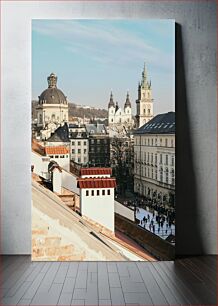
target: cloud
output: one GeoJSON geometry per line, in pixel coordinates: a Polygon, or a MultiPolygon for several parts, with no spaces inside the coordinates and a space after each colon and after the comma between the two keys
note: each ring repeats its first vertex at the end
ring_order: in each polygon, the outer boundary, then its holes
{"type": "MultiPolygon", "coordinates": [[[[172,61],[172,54],[170,54],[160,48],[155,47],[143,37],[140,32],[135,31],[129,28],[125,28],[110,21],[109,23],[103,21],[89,20],[33,20],[33,31],[34,31],[46,36],[52,37],[60,41],[68,52],[81,55],[95,61],[105,64],[114,64],[119,65],[134,64],[137,62],[144,62],[145,60],[151,65],[158,66],[167,71],[171,65],[172,61]]],[[[155,31],[159,31],[160,26],[156,26],[155,31]]]]}

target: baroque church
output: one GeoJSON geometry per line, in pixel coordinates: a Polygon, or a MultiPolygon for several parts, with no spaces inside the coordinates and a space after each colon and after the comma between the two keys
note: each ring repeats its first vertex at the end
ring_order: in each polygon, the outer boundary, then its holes
{"type": "Polygon", "coordinates": [[[110,100],[108,106],[108,123],[109,127],[124,125],[128,128],[132,128],[134,124],[134,121],[132,117],[132,111],[131,104],[129,96],[129,93],[127,92],[126,100],[124,105],[124,109],[121,108],[118,104],[118,102],[115,103],[113,99],[113,95],[111,91],[110,100]]]}
{"type": "Polygon", "coordinates": [[[51,135],[59,126],[63,126],[68,120],[68,103],[67,98],[61,90],[57,88],[57,77],[53,72],[47,77],[48,84],[48,88],[42,92],[39,97],[38,103],[36,108],[37,114],[37,122],[35,130],[36,132],[40,133],[39,139],[44,140],[48,139],[51,135]]]}
{"type": "Polygon", "coordinates": [[[151,83],[148,79],[146,68],[145,64],[142,74],[142,78],[138,85],[138,97],[136,101],[136,117],[135,115],[136,125],[132,116],[132,109],[130,99],[128,91],[127,94],[126,99],[123,110],[118,104],[118,102],[114,103],[112,91],[110,97],[108,105],[108,125],[110,128],[113,127],[125,126],[125,127],[130,129],[134,127],[139,128],[153,118],[153,103],[151,83]]]}

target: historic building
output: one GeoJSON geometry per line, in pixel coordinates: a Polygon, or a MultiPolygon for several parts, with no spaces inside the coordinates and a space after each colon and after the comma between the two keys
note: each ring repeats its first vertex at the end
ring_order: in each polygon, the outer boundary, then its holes
{"type": "Polygon", "coordinates": [[[88,164],[89,158],[89,150],[88,135],[87,133],[84,125],[80,125],[70,124],[69,127],[70,148],[70,151],[71,161],[77,164],[84,165],[88,164]]]}
{"type": "Polygon", "coordinates": [[[134,136],[134,191],[141,195],[142,195],[161,204],[165,202],[174,205],[175,189],[175,112],[167,112],[169,113],[160,114],[156,116],[151,120],[135,131],[134,136]]]}
{"type": "Polygon", "coordinates": [[[138,86],[138,98],[136,101],[136,122],[137,128],[139,128],[153,118],[153,101],[152,96],[151,81],[148,81],[146,67],[144,64],[144,69],[142,73],[142,79],[138,86]]]}
{"type": "Polygon", "coordinates": [[[102,124],[87,124],[86,127],[86,131],[88,135],[89,145],[88,143],[89,149],[89,166],[106,167],[110,165],[110,140],[109,135],[104,125],[102,124]]]}
{"type": "Polygon", "coordinates": [[[57,88],[57,77],[53,72],[47,77],[48,84],[48,88],[42,92],[39,97],[38,104],[36,108],[37,115],[36,130],[40,133],[41,139],[46,139],[51,136],[49,135],[53,132],[61,125],[68,121],[68,103],[67,98],[61,90],[57,88]]]}
{"type": "Polygon", "coordinates": [[[124,125],[127,127],[131,128],[133,126],[134,122],[133,118],[132,117],[132,111],[130,99],[128,91],[127,93],[126,100],[124,105],[124,109],[118,106],[118,102],[115,103],[113,99],[113,95],[111,91],[110,99],[108,105],[108,124],[109,126],[124,125]]]}

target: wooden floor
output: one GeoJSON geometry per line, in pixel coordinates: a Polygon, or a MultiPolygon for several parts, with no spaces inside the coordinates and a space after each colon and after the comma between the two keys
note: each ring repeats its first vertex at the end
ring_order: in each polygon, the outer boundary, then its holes
{"type": "Polygon", "coordinates": [[[183,258],[174,262],[79,262],[31,262],[30,256],[3,256],[1,259],[1,290],[2,298],[1,305],[217,305],[216,295],[217,287],[217,257],[212,256],[183,258]]]}

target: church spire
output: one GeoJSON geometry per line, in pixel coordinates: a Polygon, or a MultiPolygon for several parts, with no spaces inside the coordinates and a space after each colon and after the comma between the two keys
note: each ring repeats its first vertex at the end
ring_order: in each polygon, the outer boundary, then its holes
{"type": "Polygon", "coordinates": [[[115,104],[113,100],[113,94],[111,89],[109,104],[108,103],[108,108],[113,107],[115,107],[115,104]]]}
{"type": "Polygon", "coordinates": [[[129,107],[131,108],[131,104],[129,96],[129,92],[127,91],[126,101],[124,107],[124,108],[129,107]]]}

